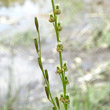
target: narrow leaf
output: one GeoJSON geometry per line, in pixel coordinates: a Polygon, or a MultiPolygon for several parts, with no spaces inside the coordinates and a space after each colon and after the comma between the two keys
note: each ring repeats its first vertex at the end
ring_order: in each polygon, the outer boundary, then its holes
{"type": "Polygon", "coordinates": [[[45,71],[45,75],[48,82],[49,80],[49,78],[47,68],[45,71]]]}
{"type": "Polygon", "coordinates": [[[60,109],[60,106],[58,97],[55,97],[56,103],[59,109],[60,109]]]}
{"type": "Polygon", "coordinates": [[[39,26],[37,17],[35,17],[35,25],[38,33],[39,29],[39,26]]]}
{"type": "Polygon", "coordinates": [[[34,40],[35,47],[37,52],[38,54],[38,42],[36,37],[34,40]]]}
{"type": "Polygon", "coordinates": [[[48,99],[49,99],[49,91],[47,87],[45,87],[45,91],[48,99]]]}

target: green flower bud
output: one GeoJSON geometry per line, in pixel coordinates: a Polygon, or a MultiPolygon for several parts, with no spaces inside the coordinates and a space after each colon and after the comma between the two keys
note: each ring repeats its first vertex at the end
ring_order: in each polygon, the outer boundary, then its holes
{"type": "Polygon", "coordinates": [[[63,50],[63,46],[61,42],[58,42],[57,49],[58,52],[62,52],[63,50]]]}
{"type": "Polygon", "coordinates": [[[67,80],[67,76],[65,76],[65,80],[67,80]]]}
{"type": "Polygon", "coordinates": [[[66,63],[65,61],[63,68],[66,73],[68,70],[66,63]]]}
{"type": "Polygon", "coordinates": [[[65,103],[68,104],[70,103],[69,95],[66,95],[65,103]]]}
{"type": "Polygon", "coordinates": [[[65,100],[62,94],[60,96],[60,101],[64,103],[64,99],[65,100]]]}
{"type": "Polygon", "coordinates": [[[54,14],[50,14],[49,22],[53,23],[55,20],[54,16],[52,15],[54,14]]]}
{"type": "Polygon", "coordinates": [[[61,74],[63,72],[59,67],[58,65],[57,67],[57,71],[56,72],[57,74],[61,74]]]}
{"type": "Polygon", "coordinates": [[[57,26],[58,31],[61,31],[62,29],[61,22],[58,22],[58,28],[57,26]]]}
{"type": "Polygon", "coordinates": [[[60,97],[63,97],[63,94],[60,94],[60,97]]]}
{"type": "Polygon", "coordinates": [[[67,80],[67,76],[65,76],[65,82],[67,86],[69,83],[68,78],[67,80]]]}
{"type": "Polygon", "coordinates": [[[65,99],[64,103],[67,104],[71,103],[70,102],[70,100],[69,99],[65,99]]]}
{"type": "Polygon", "coordinates": [[[67,64],[66,60],[64,63],[64,66],[68,65],[67,64]]]}
{"type": "Polygon", "coordinates": [[[60,5],[58,3],[56,6],[56,9],[59,9],[60,7],[60,5]]]}
{"type": "Polygon", "coordinates": [[[59,3],[57,6],[56,4],[56,8],[54,12],[56,15],[62,14],[61,13],[61,11],[59,7],[59,3]]]}

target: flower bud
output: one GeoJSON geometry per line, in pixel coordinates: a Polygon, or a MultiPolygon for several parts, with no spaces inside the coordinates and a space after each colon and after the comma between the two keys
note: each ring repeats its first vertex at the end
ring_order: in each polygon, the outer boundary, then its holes
{"type": "Polygon", "coordinates": [[[63,102],[64,102],[65,99],[64,98],[62,94],[60,96],[60,101],[63,102]]]}
{"type": "Polygon", "coordinates": [[[57,68],[56,74],[57,72],[57,74],[61,74],[62,72],[62,71],[59,67],[58,65],[57,68]]]}
{"type": "Polygon", "coordinates": [[[66,95],[66,99],[69,99],[69,95],[66,95]]]}
{"type": "Polygon", "coordinates": [[[63,94],[60,94],[60,97],[63,97],[63,94]]]}
{"type": "Polygon", "coordinates": [[[70,103],[69,95],[66,95],[65,103],[68,104],[70,103]]]}
{"type": "Polygon", "coordinates": [[[63,46],[61,42],[58,42],[57,49],[58,52],[62,52],[63,50],[63,46]]]}
{"type": "Polygon", "coordinates": [[[56,9],[55,9],[54,13],[57,15],[61,14],[61,9],[60,11],[59,5],[56,5],[56,9]]]}
{"type": "Polygon", "coordinates": [[[58,28],[57,26],[58,31],[61,31],[62,29],[61,22],[58,22],[58,28]]]}
{"type": "Polygon", "coordinates": [[[56,6],[56,9],[59,9],[60,7],[60,5],[58,3],[56,6]]]}
{"type": "Polygon", "coordinates": [[[68,69],[65,61],[63,68],[65,72],[69,70],[68,69]]]}
{"type": "Polygon", "coordinates": [[[63,103],[68,104],[70,103],[70,100],[69,99],[65,99],[65,102],[63,103]]]}
{"type": "Polygon", "coordinates": [[[67,76],[65,76],[65,82],[67,86],[69,83],[68,78],[67,80],[67,76]]]}
{"type": "Polygon", "coordinates": [[[50,14],[49,22],[53,23],[55,20],[54,16],[52,15],[54,14],[50,14]]]}

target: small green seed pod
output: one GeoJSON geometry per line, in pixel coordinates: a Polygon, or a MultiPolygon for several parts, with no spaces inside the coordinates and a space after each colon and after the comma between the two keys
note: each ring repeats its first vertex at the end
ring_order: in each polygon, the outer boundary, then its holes
{"type": "Polygon", "coordinates": [[[57,15],[61,14],[61,10],[59,9],[55,9],[54,13],[57,15]]]}
{"type": "Polygon", "coordinates": [[[61,94],[60,97],[60,101],[64,103],[64,99],[65,100],[63,96],[63,94],[61,94]]]}
{"type": "Polygon", "coordinates": [[[58,65],[57,68],[56,74],[61,74],[62,72],[62,71],[59,67],[58,65]]]}
{"type": "Polygon", "coordinates": [[[70,100],[69,99],[65,99],[64,103],[67,104],[71,103],[70,102],[70,100]]]}
{"type": "Polygon", "coordinates": [[[69,99],[69,95],[66,95],[66,99],[69,99]]]}
{"type": "Polygon", "coordinates": [[[63,68],[66,73],[68,70],[66,63],[65,61],[63,68]]]}
{"type": "Polygon", "coordinates": [[[61,12],[59,4],[57,4],[55,8],[56,8],[54,12],[56,15],[62,14],[61,13],[61,12]]]}
{"type": "Polygon", "coordinates": [[[63,97],[63,94],[60,94],[60,97],[63,97]]]}
{"type": "Polygon", "coordinates": [[[53,23],[55,20],[54,16],[52,15],[54,14],[50,14],[49,21],[49,22],[53,23]]]}
{"type": "Polygon", "coordinates": [[[61,42],[58,42],[57,49],[58,52],[62,52],[63,50],[63,46],[61,42]]]}
{"type": "Polygon", "coordinates": [[[57,26],[58,31],[61,31],[62,29],[61,22],[58,22],[58,28],[57,26]]]}
{"type": "Polygon", "coordinates": [[[68,104],[70,103],[69,95],[66,95],[65,103],[68,104]]]}
{"type": "Polygon", "coordinates": [[[65,77],[65,81],[66,85],[69,85],[69,82],[66,75],[65,77]]]}
{"type": "Polygon", "coordinates": [[[59,9],[60,7],[60,5],[58,4],[56,4],[56,9],[59,9]]]}

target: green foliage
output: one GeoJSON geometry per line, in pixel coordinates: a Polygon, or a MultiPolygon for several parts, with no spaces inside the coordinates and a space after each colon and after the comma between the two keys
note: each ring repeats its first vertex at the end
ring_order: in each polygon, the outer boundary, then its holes
{"type": "Polygon", "coordinates": [[[110,30],[109,30],[106,29],[102,31],[102,35],[100,37],[97,41],[98,46],[104,46],[105,44],[106,47],[110,47],[110,30]]]}
{"type": "MultiPolygon", "coordinates": [[[[0,0],[0,6],[4,6],[8,7],[14,5],[16,3],[20,3],[18,4],[23,5],[26,0],[0,0]]],[[[36,2],[36,0],[32,0],[30,1],[36,2]]]]}
{"type": "Polygon", "coordinates": [[[0,38],[0,43],[3,45],[8,45],[21,46],[29,46],[33,43],[32,40],[33,42],[33,37],[31,36],[35,36],[35,32],[34,31],[29,29],[29,30],[24,31],[26,32],[18,32],[12,35],[10,35],[4,36],[0,38]]]}
{"type": "Polygon", "coordinates": [[[109,48],[110,46],[110,22],[107,17],[106,19],[105,17],[105,21],[102,22],[105,22],[100,25],[99,26],[98,28],[93,30],[91,38],[89,39],[88,40],[84,45],[84,49],[85,47],[86,49],[98,47],[99,48],[109,48]]]}
{"type": "Polygon", "coordinates": [[[110,102],[110,87],[109,85],[105,85],[98,87],[96,85],[96,87],[92,85],[89,85],[89,92],[88,96],[87,98],[87,93],[88,89],[87,91],[85,91],[79,87],[77,86],[72,87],[74,88],[70,88],[71,93],[71,97],[72,103],[71,109],[78,110],[100,110],[98,109],[103,110],[109,110],[110,108],[109,106],[110,102]]]}

